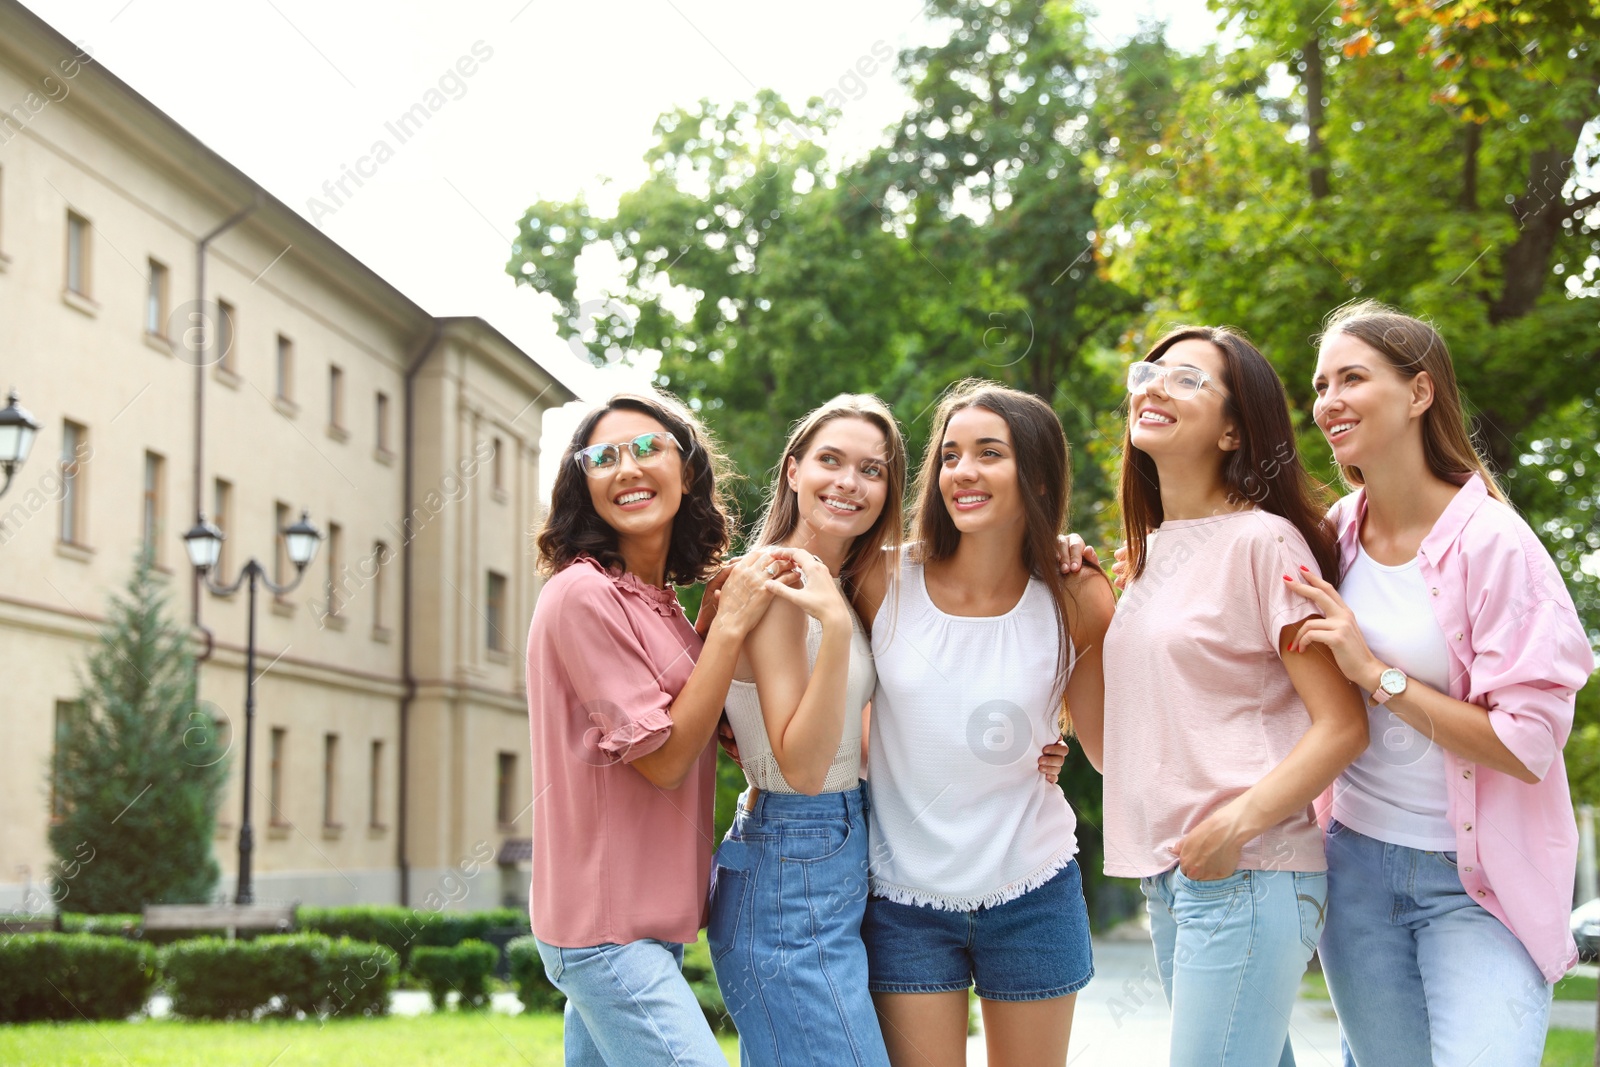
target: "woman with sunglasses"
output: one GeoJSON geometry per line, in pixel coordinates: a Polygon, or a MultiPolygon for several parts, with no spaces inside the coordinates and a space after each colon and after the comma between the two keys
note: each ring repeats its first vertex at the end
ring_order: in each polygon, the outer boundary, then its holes
{"type": "Polygon", "coordinates": [[[1383,306],[1365,301],[1333,313],[1321,340],[1316,369],[1314,415],[1352,492],[1331,513],[1344,574],[1339,590],[1309,574],[1293,588],[1324,616],[1302,629],[1297,646],[1332,652],[1345,676],[1369,695],[1370,745],[1321,799],[1330,881],[1329,919],[1320,949],[1349,1064],[1536,1065],[1541,1061],[1554,984],[1578,959],[1568,922],[1577,849],[1575,823],[1561,751],[1572,727],[1575,695],[1594,668],[1590,645],[1559,571],[1527,523],[1508,504],[1467,435],[1449,349],[1432,326],[1383,306]]]}
{"type": "Polygon", "coordinates": [[[1288,1042],[1289,1016],[1323,924],[1327,893],[1326,862],[1310,803],[1366,745],[1366,718],[1357,695],[1328,655],[1289,651],[1314,609],[1290,591],[1288,577],[1302,570],[1333,575],[1337,556],[1310,481],[1296,455],[1284,388],[1266,359],[1242,336],[1221,328],[1185,327],[1166,334],[1128,374],[1129,405],[1119,494],[1127,540],[1126,589],[1105,639],[1103,720],[1075,706],[1073,722],[1085,752],[1105,776],[1105,873],[1142,880],[1159,972],[1172,1013],[1171,1065],[1262,1067],[1294,1063],[1288,1042]]]}
{"type": "Polygon", "coordinates": [[[804,583],[797,589],[774,585],[779,598],[747,637],[726,710],[749,785],[716,857],[707,935],[724,1001],[740,1033],[742,1062],[753,1067],[889,1067],[867,982],[867,959],[860,932],[867,882],[867,792],[861,777],[863,714],[877,678],[868,638],[849,601],[867,573],[900,544],[900,502],[906,477],[905,449],[892,414],[873,396],[838,395],[795,425],[778,466],[753,551],[786,546],[804,583]]]}
{"type": "Polygon", "coordinates": [[[719,610],[703,642],[678,605],[672,585],[704,580],[728,546],[729,522],[717,480],[720,458],[699,422],[681,404],[659,395],[617,395],[580,422],[558,468],[548,516],[537,538],[541,569],[551,574],[538,599],[528,639],[527,677],[533,772],[533,864],[529,914],[548,976],[565,995],[565,1062],[571,1067],[665,1064],[724,1067],[725,1060],[681,970],[684,943],[695,941],[703,922],[711,861],[715,747],[710,745],[742,646],[771,601],[771,559],[753,556],[736,565],[722,587],[719,610]]]}

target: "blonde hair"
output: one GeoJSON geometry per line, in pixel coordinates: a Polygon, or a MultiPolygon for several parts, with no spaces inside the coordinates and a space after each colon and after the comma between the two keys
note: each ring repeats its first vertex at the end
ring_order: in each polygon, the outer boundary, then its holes
{"type": "MultiPolygon", "coordinates": [[[[1427,322],[1370,299],[1348,303],[1330,313],[1317,340],[1319,345],[1336,333],[1348,334],[1376,351],[1407,380],[1427,371],[1434,386],[1434,399],[1422,419],[1423,450],[1428,469],[1439,478],[1458,484],[1474,475],[1482,478],[1490,494],[1501,501],[1508,500],[1472,440],[1465,419],[1451,355],[1442,336],[1427,322]]],[[[1358,467],[1341,464],[1342,480],[1352,488],[1363,486],[1366,480],[1358,467]]]]}

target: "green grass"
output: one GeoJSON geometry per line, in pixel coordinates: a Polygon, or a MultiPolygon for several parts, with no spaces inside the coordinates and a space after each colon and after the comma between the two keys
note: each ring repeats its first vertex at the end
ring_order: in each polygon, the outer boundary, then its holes
{"type": "MultiPolygon", "coordinates": [[[[562,1065],[562,1020],[558,1014],[509,1015],[446,1013],[405,1018],[289,1022],[231,1023],[155,1020],[109,1023],[34,1024],[0,1027],[0,1063],[22,1067],[213,1067],[218,1064],[255,1064],[282,1067],[402,1067],[452,1063],[508,1063],[555,1067],[562,1065]]],[[[730,1064],[737,1063],[737,1039],[728,1036],[720,1041],[730,1064]]]]}
{"type": "Polygon", "coordinates": [[[1584,1031],[1553,1029],[1549,1031],[1541,1067],[1591,1067],[1594,1061],[1595,1049],[1595,1035],[1584,1031]]]}
{"type": "Polygon", "coordinates": [[[1329,1000],[1331,996],[1328,992],[1324,975],[1319,971],[1308,971],[1303,978],[1300,991],[1301,998],[1329,1000]]]}
{"type": "Polygon", "coordinates": [[[1554,1000],[1581,1001],[1594,1003],[1600,993],[1600,980],[1594,977],[1575,975],[1570,975],[1557,982],[1554,991],[1554,1000]]]}

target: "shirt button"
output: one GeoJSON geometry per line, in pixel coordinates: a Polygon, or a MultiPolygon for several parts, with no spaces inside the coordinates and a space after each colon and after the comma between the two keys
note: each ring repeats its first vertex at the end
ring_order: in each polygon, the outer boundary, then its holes
{"type": "Polygon", "coordinates": [[[1460,641],[1464,639],[1464,633],[1458,632],[1455,636],[1455,640],[1460,641]]]}
{"type": "Polygon", "coordinates": [[[1439,596],[1439,589],[1435,586],[1431,591],[1432,595],[1436,597],[1439,596]]]}
{"type": "Polygon", "coordinates": [[[1483,898],[1487,896],[1486,890],[1479,889],[1476,894],[1478,897],[1483,898]]]}
{"type": "Polygon", "coordinates": [[[1468,866],[1462,868],[1462,871],[1466,873],[1472,873],[1474,867],[1468,866]]]}
{"type": "Polygon", "coordinates": [[[1462,777],[1468,779],[1472,778],[1472,773],[1470,769],[1463,771],[1462,777]]]}
{"type": "Polygon", "coordinates": [[[1471,823],[1465,823],[1463,829],[1467,832],[1471,832],[1473,827],[1471,823]]]}

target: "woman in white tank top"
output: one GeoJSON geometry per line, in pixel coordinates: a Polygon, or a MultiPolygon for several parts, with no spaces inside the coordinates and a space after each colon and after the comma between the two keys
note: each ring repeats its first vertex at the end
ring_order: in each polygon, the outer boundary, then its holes
{"type": "Polygon", "coordinates": [[[989,1062],[1009,1065],[1065,1063],[1076,992],[1093,976],[1088,921],[1076,862],[1075,818],[1061,790],[1034,771],[1032,755],[1059,736],[1064,701],[1081,707],[1101,700],[1100,645],[1115,606],[1110,586],[1094,567],[1062,576],[1057,539],[1066,517],[1070,478],[1066,440],[1054,412],[1039,398],[982,381],[953,386],[939,408],[915,494],[914,545],[888,567],[865,574],[854,601],[861,618],[870,620],[878,676],[870,724],[873,781],[871,891],[862,928],[872,989],[892,1064],[964,1063],[968,987],[981,997],[989,1062]]]}
{"type": "Polygon", "coordinates": [[[772,574],[793,567],[804,582],[798,589],[769,580],[778,599],[747,639],[726,707],[749,786],[717,855],[707,933],[719,985],[739,1033],[745,1065],[887,1066],[889,1062],[867,986],[867,960],[859,932],[867,891],[867,796],[860,778],[863,710],[875,685],[872,651],[847,596],[900,540],[900,501],[906,477],[905,450],[892,414],[873,396],[840,395],[800,420],[787,443],[754,551],[770,555],[772,574]]]}

